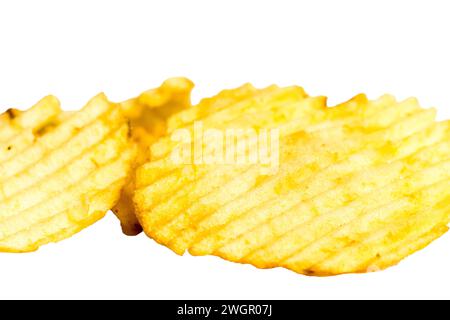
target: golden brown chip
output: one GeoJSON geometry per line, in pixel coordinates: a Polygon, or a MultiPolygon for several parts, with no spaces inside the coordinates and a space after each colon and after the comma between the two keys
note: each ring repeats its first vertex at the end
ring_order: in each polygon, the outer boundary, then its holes
{"type": "MultiPolygon", "coordinates": [[[[307,275],[330,275],[383,269],[397,263],[406,256],[422,248],[445,232],[449,214],[450,188],[450,122],[435,122],[435,109],[422,109],[415,98],[398,102],[389,94],[371,102],[363,94],[335,107],[326,107],[324,98],[308,97],[299,87],[281,88],[274,86],[260,90],[247,85],[237,89],[226,91],[170,118],[168,134],[152,144],[152,159],[138,168],[134,199],[138,217],[147,235],[179,254],[189,251],[192,255],[216,255],[231,261],[252,264],[260,268],[284,267],[307,275]],[[261,162],[235,163],[207,163],[199,161],[195,154],[197,147],[202,153],[202,159],[213,159],[218,150],[209,147],[207,138],[195,136],[200,124],[203,131],[214,129],[222,132],[230,129],[279,130],[279,168],[268,173],[261,162]],[[174,157],[182,149],[190,155],[184,158],[174,157]]],[[[247,148],[261,144],[261,135],[248,140],[247,148]]]]}
{"type": "Polygon", "coordinates": [[[62,114],[58,102],[53,96],[46,97],[27,111],[9,111],[1,118],[0,131],[1,148],[0,153],[0,251],[25,252],[35,250],[41,245],[67,238],[101,218],[117,201],[135,155],[134,148],[128,145],[128,125],[118,105],[110,103],[103,94],[94,97],[81,111],[62,114]]]}
{"type": "Polygon", "coordinates": [[[185,78],[171,78],[163,82],[160,87],[146,91],[137,97],[121,103],[121,107],[124,113],[129,120],[131,128],[131,141],[137,145],[138,151],[137,156],[133,163],[133,172],[130,176],[121,194],[120,200],[112,209],[121,222],[123,232],[128,235],[135,235],[141,232],[142,229],[136,217],[132,197],[135,187],[134,174],[134,169],[138,166],[150,160],[150,147],[155,140],[166,133],[167,124],[167,120],[169,116],[190,106],[190,94],[194,84],[189,80],[185,78]]]}

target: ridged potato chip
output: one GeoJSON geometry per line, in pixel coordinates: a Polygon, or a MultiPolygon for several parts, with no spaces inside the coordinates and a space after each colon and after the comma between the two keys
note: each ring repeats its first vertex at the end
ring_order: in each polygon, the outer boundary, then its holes
{"type": "Polygon", "coordinates": [[[77,112],[62,113],[57,98],[48,96],[26,111],[9,110],[0,116],[0,251],[15,252],[26,252],[36,250],[39,246],[51,242],[55,242],[71,236],[101,218],[117,202],[122,188],[130,171],[131,163],[135,156],[135,149],[128,144],[129,129],[127,121],[118,105],[110,102],[101,94],[91,99],[83,109],[77,112]]]}
{"type": "MultiPolygon", "coordinates": [[[[450,211],[450,122],[435,122],[435,109],[423,109],[414,97],[400,102],[388,94],[372,102],[362,94],[336,107],[327,107],[324,97],[310,97],[299,87],[280,88],[273,86],[261,90],[245,85],[233,90],[227,90],[171,117],[168,122],[167,135],[151,145],[152,159],[138,168],[134,199],[138,218],[146,234],[179,254],[189,251],[192,255],[215,255],[234,262],[248,263],[260,268],[284,267],[303,274],[320,276],[380,270],[392,266],[446,232],[450,211]],[[266,165],[260,162],[234,163],[207,163],[199,161],[195,151],[202,152],[202,159],[213,159],[217,149],[211,148],[205,136],[195,136],[200,126],[203,132],[213,128],[216,135],[230,129],[279,130],[279,162],[275,171],[263,170],[266,165]],[[180,161],[179,150],[183,150],[189,154],[180,161]]],[[[247,140],[246,153],[254,146],[261,146],[263,135],[247,140]]]]}
{"type": "Polygon", "coordinates": [[[123,232],[128,235],[135,235],[141,232],[142,229],[136,217],[132,198],[135,187],[134,171],[136,167],[150,160],[150,147],[157,139],[165,134],[167,129],[167,120],[170,115],[187,108],[191,106],[190,98],[190,94],[194,84],[188,78],[170,78],[163,82],[161,86],[144,92],[137,97],[121,103],[120,105],[125,115],[129,120],[131,131],[131,143],[136,144],[138,152],[137,156],[133,163],[133,173],[130,175],[119,200],[112,210],[120,220],[123,232]]]}

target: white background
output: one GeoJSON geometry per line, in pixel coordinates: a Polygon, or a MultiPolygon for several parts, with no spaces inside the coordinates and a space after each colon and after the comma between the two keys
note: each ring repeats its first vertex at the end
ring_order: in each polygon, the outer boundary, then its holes
{"type": "MultiPolygon", "coordinates": [[[[384,93],[392,93],[401,98],[416,95],[424,106],[437,106],[441,119],[450,118],[450,22],[448,1],[236,1],[91,1],[16,1],[0,1],[0,107],[28,107],[47,93],[56,94],[67,109],[78,109],[94,94],[103,91],[113,100],[120,101],[158,84],[168,76],[189,76],[196,84],[193,101],[227,87],[234,87],[249,81],[259,86],[275,83],[282,85],[300,84],[311,94],[328,94],[331,103],[345,100],[360,92],[367,92],[372,99],[384,93]]],[[[252,267],[229,263],[214,257],[180,257],[144,236],[128,237],[122,235],[117,220],[110,213],[105,219],[68,240],[43,247],[37,252],[23,255],[0,254],[0,298],[235,298],[450,298],[450,236],[446,235],[399,265],[381,273],[362,275],[348,275],[331,278],[309,278],[284,270],[258,270],[252,267]]]]}

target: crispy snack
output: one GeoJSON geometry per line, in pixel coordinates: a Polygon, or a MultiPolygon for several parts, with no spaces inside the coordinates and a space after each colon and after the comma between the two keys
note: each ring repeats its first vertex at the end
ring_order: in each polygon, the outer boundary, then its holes
{"type": "Polygon", "coordinates": [[[131,166],[131,162],[135,155],[134,148],[128,145],[128,125],[118,105],[110,103],[103,94],[94,97],[80,112],[62,113],[57,98],[50,96],[44,98],[29,110],[24,112],[11,109],[0,116],[0,251],[15,252],[26,252],[35,250],[41,245],[67,238],[100,219],[117,201],[131,166]]]}
{"type": "MultiPolygon", "coordinates": [[[[371,271],[387,268],[423,247],[447,231],[450,208],[450,121],[435,123],[435,109],[422,109],[414,98],[399,102],[389,94],[371,102],[363,94],[333,108],[326,106],[326,99],[309,97],[299,87],[279,88],[274,86],[261,90],[246,85],[238,89],[225,91],[169,118],[168,134],[152,145],[152,160],[138,168],[134,200],[138,217],[147,235],[179,254],[187,250],[194,255],[215,255],[234,262],[248,263],[260,268],[284,267],[299,273],[319,276],[371,271]],[[170,134],[181,128],[194,133],[196,121],[201,121],[204,128],[279,128],[280,135],[278,171],[274,174],[263,173],[261,164],[227,165],[213,165],[197,163],[174,163],[172,155],[179,145],[170,134]]],[[[194,147],[205,142],[194,140],[194,147]]]]}
{"type": "MultiPolygon", "coordinates": [[[[133,173],[136,167],[150,160],[150,147],[157,139],[166,133],[167,124],[167,120],[169,116],[190,106],[190,94],[194,85],[188,78],[171,78],[163,82],[160,87],[146,91],[137,97],[121,103],[121,107],[124,113],[130,122],[132,143],[136,144],[138,151],[137,156],[133,164],[133,173]]],[[[112,209],[121,222],[123,232],[128,235],[135,235],[141,232],[142,229],[136,217],[132,197],[135,187],[135,183],[134,174],[131,174],[121,194],[120,200],[112,209]]]]}

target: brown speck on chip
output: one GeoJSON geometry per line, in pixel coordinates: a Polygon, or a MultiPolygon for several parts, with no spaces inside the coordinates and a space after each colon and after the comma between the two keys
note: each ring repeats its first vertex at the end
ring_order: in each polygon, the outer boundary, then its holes
{"type": "Polygon", "coordinates": [[[19,112],[17,109],[10,108],[5,112],[11,120],[18,116],[19,112]]]}
{"type": "Polygon", "coordinates": [[[36,137],[40,137],[42,136],[47,132],[48,132],[49,127],[47,126],[43,126],[45,127],[38,128],[35,130],[33,130],[33,134],[36,140],[36,137]]]}
{"type": "MultiPolygon", "coordinates": [[[[133,130],[128,130],[128,135],[127,133],[128,137],[128,138],[132,138],[132,132],[131,131],[133,130]]],[[[131,121],[128,121],[128,125],[130,129],[131,127],[131,121]]]]}
{"type": "Polygon", "coordinates": [[[312,276],[315,275],[315,271],[310,269],[306,269],[308,270],[305,270],[305,274],[308,275],[312,276]]]}

